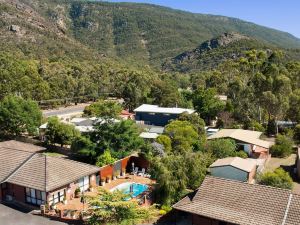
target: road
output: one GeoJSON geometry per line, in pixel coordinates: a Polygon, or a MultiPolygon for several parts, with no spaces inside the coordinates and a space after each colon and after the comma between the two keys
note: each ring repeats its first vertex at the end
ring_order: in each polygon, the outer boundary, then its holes
{"type": "Polygon", "coordinates": [[[81,104],[79,105],[66,107],[62,107],[58,109],[52,110],[43,110],[43,115],[44,117],[59,116],[73,115],[77,114],[81,114],[86,106],[90,105],[88,104],[81,104]]]}
{"type": "Polygon", "coordinates": [[[49,219],[44,217],[31,215],[11,208],[2,204],[0,204],[0,225],[66,225],[66,223],[56,222],[58,221],[52,221],[49,219]]]}

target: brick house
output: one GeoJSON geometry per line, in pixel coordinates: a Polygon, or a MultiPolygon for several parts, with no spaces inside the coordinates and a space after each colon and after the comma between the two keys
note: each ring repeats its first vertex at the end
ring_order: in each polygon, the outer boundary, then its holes
{"type": "Polygon", "coordinates": [[[60,202],[65,198],[67,200],[73,197],[75,189],[79,187],[82,191],[86,191],[91,185],[96,186],[100,176],[100,168],[95,166],[75,161],[60,157],[48,156],[42,153],[44,148],[16,141],[0,142],[0,200],[15,201],[34,205],[49,204],[60,202]]]}
{"type": "Polygon", "coordinates": [[[147,168],[149,162],[136,154],[129,156],[117,161],[111,165],[100,167],[72,160],[67,159],[63,157],[50,156],[43,153],[46,149],[42,147],[16,141],[0,142],[0,200],[13,201],[40,206],[38,205],[57,203],[66,200],[73,199],[76,188],[79,188],[83,192],[87,190],[92,186],[99,186],[101,178],[105,179],[108,177],[112,177],[114,173],[126,170],[130,172],[132,163],[139,168],[147,168]]]}
{"type": "Polygon", "coordinates": [[[246,225],[296,225],[300,224],[300,195],[293,194],[290,190],[261,185],[251,184],[248,183],[207,176],[198,190],[182,199],[173,206],[177,217],[176,221],[180,221],[183,217],[187,220],[186,225],[231,225],[235,224],[246,225]]]}
{"type": "Polygon", "coordinates": [[[269,156],[269,148],[271,147],[271,143],[267,141],[260,139],[262,132],[254,131],[239,129],[221,129],[216,133],[208,137],[208,140],[218,139],[225,138],[233,139],[236,143],[238,148],[238,150],[242,150],[246,152],[249,156],[249,157],[257,159],[267,159],[269,156]]]}

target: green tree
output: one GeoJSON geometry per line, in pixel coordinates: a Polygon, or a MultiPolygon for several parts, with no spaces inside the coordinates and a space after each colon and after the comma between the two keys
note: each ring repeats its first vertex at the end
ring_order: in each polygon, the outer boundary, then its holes
{"type": "Polygon", "coordinates": [[[46,132],[46,139],[52,144],[60,144],[62,148],[64,144],[65,145],[71,145],[73,141],[74,140],[80,136],[80,132],[76,129],[74,125],[68,124],[62,122],[56,117],[52,117],[48,119],[48,122],[46,132]]]}
{"type": "Polygon", "coordinates": [[[293,185],[293,181],[291,177],[288,172],[284,171],[282,168],[278,168],[273,172],[266,172],[258,176],[258,183],[264,185],[272,186],[274,187],[288,189],[292,189],[293,185]]]}
{"type": "Polygon", "coordinates": [[[189,114],[185,112],[178,117],[178,120],[183,121],[187,121],[191,123],[196,129],[199,135],[205,135],[205,123],[203,119],[197,114],[195,113],[189,114]]]}
{"type": "Polygon", "coordinates": [[[195,91],[193,97],[193,101],[194,107],[203,119],[208,122],[212,119],[214,119],[218,114],[220,112],[224,109],[225,104],[217,97],[217,93],[215,89],[211,88],[205,90],[203,89],[199,89],[195,91]]]}
{"type": "Polygon", "coordinates": [[[81,160],[82,160],[89,163],[94,163],[95,161],[96,156],[97,158],[96,144],[91,141],[90,137],[86,136],[77,136],[72,142],[71,146],[71,150],[81,158],[81,160]]]}
{"type": "Polygon", "coordinates": [[[169,152],[171,152],[172,148],[172,142],[170,138],[168,137],[170,136],[164,135],[159,135],[156,140],[158,143],[163,145],[164,147],[164,151],[168,153],[169,152]]]}
{"type": "Polygon", "coordinates": [[[84,108],[84,115],[89,116],[93,116],[107,118],[118,118],[122,110],[122,106],[119,104],[113,101],[109,101],[99,100],[96,102],[84,108]]]}
{"type": "Polygon", "coordinates": [[[300,144],[300,124],[299,124],[295,127],[294,132],[294,139],[296,143],[300,144]]]}
{"type": "Polygon", "coordinates": [[[276,139],[275,145],[272,146],[270,150],[271,154],[276,157],[286,157],[293,153],[293,142],[291,138],[287,136],[281,135],[279,134],[276,139]]]}
{"type": "Polygon", "coordinates": [[[133,152],[139,150],[144,144],[143,139],[139,137],[139,132],[138,128],[134,122],[130,120],[121,121],[119,122],[115,122],[109,119],[99,123],[95,126],[95,130],[92,135],[92,141],[97,144],[96,150],[97,148],[97,156],[103,153],[105,149],[110,149],[113,157],[119,159],[123,157],[127,156],[133,152]]]}
{"type": "Polygon", "coordinates": [[[290,118],[293,122],[297,122],[300,123],[300,93],[300,89],[297,89],[290,95],[289,100],[289,108],[287,114],[288,118],[290,118]]]}
{"type": "Polygon", "coordinates": [[[155,195],[159,203],[170,206],[174,203],[179,200],[191,190],[194,190],[200,186],[207,172],[208,166],[213,162],[210,154],[199,152],[190,152],[180,155],[170,154],[164,157],[157,157],[151,160],[151,173],[153,177],[157,182],[157,187],[155,193],[155,195]]]}
{"type": "Polygon", "coordinates": [[[169,136],[172,142],[172,148],[173,152],[178,153],[183,153],[189,151],[195,150],[199,142],[199,136],[197,131],[193,125],[189,122],[188,121],[184,121],[174,120],[165,127],[165,134],[169,136]]]}
{"type": "Polygon", "coordinates": [[[252,120],[248,125],[247,123],[247,127],[244,128],[249,128],[247,129],[257,131],[264,132],[265,132],[265,127],[264,129],[263,125],[258,122],[254,120],[252,120]]]}
{"type": "Polygon", "coordinates": [[[155,205],[148,207],[140,207],[137,201],[135,200],[128,201],[128,198],[131,196],[118,191],[111,192],[99,187],[97,196],[93,197],[87,197],[88,203],[93,207],[87,213],[90,217],[88,223],[92,225],[109,224],[131,225],[138,224],[149,221],[154,218],[158,215],[158,211],[155,209],[155,205]]]}
{"type": "Polygon", "coordinates": [[[99,167],[103,167],[101,166],[109,165],[115,162],[118,159],[116,159],[112,157],[109,149],[108,149],[104,151],[104,153],[98,156],[96,164],[99,167]]]}
{"type": "Polygon", "coordinates": [[[234,141],[230,139],[215,139],[209,141],[207,147],[207,151],[211,153],[214,157],[219,159],[220,158],[232,157],[237,155],[236,150],[236,145],[234,141]]]}
{"type": "Polygon", "coordinates": [[[20,97],[12,96],[8,96],[0,101],[0,129],[4,134],[13,135],[19,135],[23,133],[36,134],[39,126],[40,126],[42,118],[42,114],[36,102],[30,100],[26,100],[20,97]]]}

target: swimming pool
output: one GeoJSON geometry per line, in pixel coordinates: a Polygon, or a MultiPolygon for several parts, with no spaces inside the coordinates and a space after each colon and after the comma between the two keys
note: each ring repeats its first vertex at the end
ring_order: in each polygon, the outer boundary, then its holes
{"type": "Polygon", "coordinates": [[[129,194],[134,198],[136,197],[147,190],[148,190],[148,185],[141,184],[139,183],[128,182],[121,184],[117,186],[110,190],[113,191],[117,190],[124,192],[122,193],[129,194]]]}

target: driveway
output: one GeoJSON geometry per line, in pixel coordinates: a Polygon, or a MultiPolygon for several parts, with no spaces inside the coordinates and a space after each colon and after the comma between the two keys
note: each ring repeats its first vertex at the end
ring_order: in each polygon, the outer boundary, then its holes
{"type": "Polygon", "coordinates": [[[66,225],[66,223],[56,222],[58,221],[52,221],[49,219],[44,217],[38,216],[36,216],[19,211],[16,210],[2,204],[0,204],[0,224],[9,225],[66,225]]]}

